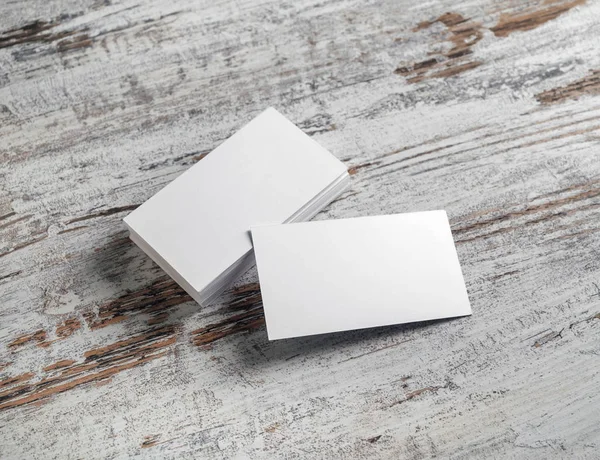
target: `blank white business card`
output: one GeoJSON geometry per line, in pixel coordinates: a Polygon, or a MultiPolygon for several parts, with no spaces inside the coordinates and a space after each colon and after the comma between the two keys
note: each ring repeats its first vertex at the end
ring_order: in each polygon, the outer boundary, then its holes
{"type": "Polygon", "coordinates": [[[161,190],[124,219],[129,229],[132,240],[137,244],[199,303],[207,303],[218,295],[238,276],[253,264],[250,225],[304,221],[309,219],[341,193],[349,183],[349,176],[343,163],[273,108],[269,108],[256,117],[220,145],[203,159],[161,190]]]}
{"type": "Polygon", "coordinates": [[[264,307],[269,340],[412,322],[470,315],[471,308],[447,216],[444,210],[281,225],[252,226],[252,236],[264,307]]]}

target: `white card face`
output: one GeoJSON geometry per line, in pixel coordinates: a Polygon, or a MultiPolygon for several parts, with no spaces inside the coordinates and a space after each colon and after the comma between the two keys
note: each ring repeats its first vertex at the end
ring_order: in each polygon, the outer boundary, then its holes
{"type": "Polygon", "coordinates": [[[425,212],[279,225],[252,226],[252,235],[266,319],[269,340],[468,315],[471,315],[471,308],[445,210],[425,212]]]}
{"type": "Polygon", "coordinates": [[[197,291],[201,291],[220,274],[252,249],[249,229],[252,224],[284,222],[338,178],[346,172],[346,167],[330,153],[274,109],[270,108],[260,114],[195,165],[125,218],[125,222],[162,258],[197,291]]]}

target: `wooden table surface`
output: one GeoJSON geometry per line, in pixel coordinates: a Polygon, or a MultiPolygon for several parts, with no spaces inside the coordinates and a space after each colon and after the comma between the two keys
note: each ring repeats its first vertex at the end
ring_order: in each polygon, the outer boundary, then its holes
{"type": "Polygon", "coordinates": [[[600,441],[600,2],[589,0],[330,1],[168,0],[5,0],[0,5],[0,450],[1,458],[181,458],[244,459],[599,458],[600,441]],[[447,209],[473,308],[473,317],[273,342],[267,340],[256,274],[253,269],[216,305],[200,308],[130,241],[121,219],[268,106],[274,106],[349,166],[351,189],[316,217],[320,219],[439,209],[447,209]]]}

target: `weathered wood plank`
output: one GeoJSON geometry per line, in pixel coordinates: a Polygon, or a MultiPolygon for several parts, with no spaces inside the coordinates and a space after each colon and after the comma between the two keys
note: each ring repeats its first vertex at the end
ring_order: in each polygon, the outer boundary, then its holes
{"type": "Polygon", "coordinates": [[[161,458],[596,458],[599,445],[600,254],[600,103],[598,87],[600,2],[588,0],[437,2],[375,1],[232,2],[55,0],[28,2],[26,9],[0,3],[0,416],[0,455],[4,458],[85,458],[138,456],[161,458]],[[128,240],[121,218],[197,161],[269,104],[280,110],[349,166],[352,187],[316,219],[444,208],[448,212],[473,307],[473,317],[268,343],[256,274],[251,270],[218,304],[202,309],[128,240]]]}

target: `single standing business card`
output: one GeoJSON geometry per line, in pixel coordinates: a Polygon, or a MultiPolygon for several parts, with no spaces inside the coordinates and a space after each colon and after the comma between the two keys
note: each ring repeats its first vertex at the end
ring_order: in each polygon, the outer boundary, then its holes
{"type": "Polygon", "coordinates": [[[444,318],[471,315],[471,309],[449,224],[445,211],[424,212],[280,225],[252,226],[252,236],[264,307],[269,340],[444,318]]]}

